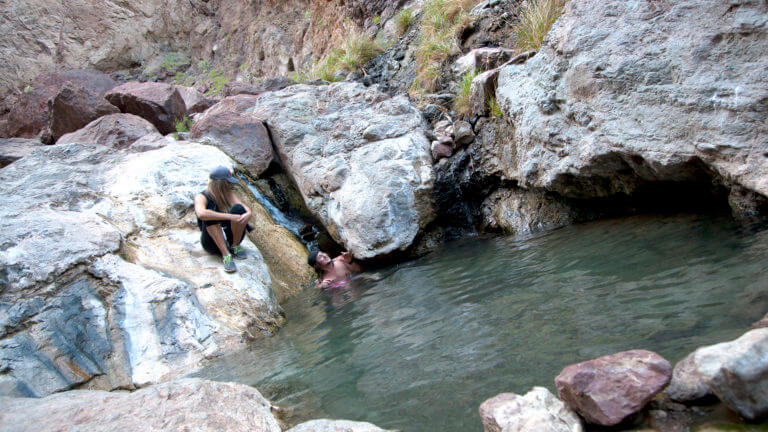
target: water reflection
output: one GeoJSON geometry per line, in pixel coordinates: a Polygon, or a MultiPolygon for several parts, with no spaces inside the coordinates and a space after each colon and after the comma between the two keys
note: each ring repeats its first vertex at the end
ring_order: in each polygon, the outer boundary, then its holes
{"type": "Polygon", "coordinates": [[[654,350],[674,363],[696,347],[735,338],[768,310],[768,277],[764,272],[768,249],[768,234],[743,231],[725,219],[685,216],[681,217],[641,217],[574,226],[527,239],[502,238],[458,243],[427,257],[357,279],[338,292],[308,291],[284,305],[289,323],[276,337],[255,342],[250,351],[225,358],[201,372],[200,376],[255,385],[281,405],[295,408],[298,418],[328,417],[370,421],[383,427],[409,431],[482,430],[476,408],[485,399],[505,390],[523,394],[536,384],[552,388],[555,375],[568,364],[627,349],[642,348],[654,350]]]}

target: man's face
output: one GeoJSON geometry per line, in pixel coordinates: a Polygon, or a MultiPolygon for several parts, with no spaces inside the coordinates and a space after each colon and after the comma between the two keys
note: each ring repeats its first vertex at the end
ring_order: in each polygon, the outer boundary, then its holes
{"type": "Polygon", "coordinates": [[[331,259],[328,254],[327,254],[323,252],[319,252],[316,258],[316,262],[318,266],[324,266],[331,262],[331,259]]]}

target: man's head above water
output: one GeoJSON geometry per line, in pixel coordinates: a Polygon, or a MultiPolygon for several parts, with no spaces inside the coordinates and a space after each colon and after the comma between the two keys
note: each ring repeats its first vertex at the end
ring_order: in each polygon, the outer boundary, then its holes
{"type": "Polygon", "coordinates": [[[331,259],[329,255],[323,252],[319,251],[314,251],[309,254],[308,259],[308,264],[316,269],[321,269],[331,263],[331,259]]]}

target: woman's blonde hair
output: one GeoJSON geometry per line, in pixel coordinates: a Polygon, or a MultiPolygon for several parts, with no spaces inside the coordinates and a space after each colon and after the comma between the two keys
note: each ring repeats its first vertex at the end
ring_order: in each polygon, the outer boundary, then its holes
{"type": "Polygon", "coordinates": [[[230,199],[231,187],[231,183],[226,180],[218,180],[210,179],[207,188],[207,193],[213,200],[220,212],[228,212],[232,206],[230,199]]]}

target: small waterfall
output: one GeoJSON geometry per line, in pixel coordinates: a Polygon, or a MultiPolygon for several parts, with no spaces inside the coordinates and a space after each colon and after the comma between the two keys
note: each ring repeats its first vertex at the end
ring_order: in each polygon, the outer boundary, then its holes
{"type": "Polygon", "coordinates": [[[276,223],[284,227],[300,239],[302,238],[300,231],[306,224],[305,222],[298,218],[288,216],[277,207],[252,184],[243,176],[238,174],[238,176],[249,188],[257,200],[268,212],[276,223]]]}

